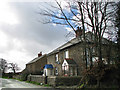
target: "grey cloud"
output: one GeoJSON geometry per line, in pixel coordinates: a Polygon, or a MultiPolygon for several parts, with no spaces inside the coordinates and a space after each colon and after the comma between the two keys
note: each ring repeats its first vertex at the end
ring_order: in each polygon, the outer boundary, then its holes
{"type": "MultiPolygon", "coordinates": [[[[12,3],[10,4],[12,8],[17,14],[19,18],[20,22],[20,23],[14,26],[9,25],[5,24],[1,26],[0,26],[4,31],[10,38],[11,41],[15,38],[21,42],[23,43],[23,47],[27,52],[30,55],[34,56],[37,52],[42,51],[45,53],[46,53],[53,49],[58,47],[60,44],[65,42],[65,36],[67,33],[67,31],[65,31],[65,28],[61,26],[55,26],[48,24],[43,24],[37,21],[40,19],[42,19],[42,16],[38,15],[36,12],[37,9],[40,4],[36,3],[12,3]]],[[[16,47],[15,46],[11,44],[14,42],[9,42],[9,45],[12,45],[8,48],[12,49],[16,47]],[[11,47],[13,48],[10,48],[11,47]]]]}

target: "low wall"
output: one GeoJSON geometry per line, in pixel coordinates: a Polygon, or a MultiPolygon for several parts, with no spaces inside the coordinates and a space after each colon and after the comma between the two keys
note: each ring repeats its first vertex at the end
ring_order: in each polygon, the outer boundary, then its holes
{"type": "Polygon", "coordinates": [[[12,73],[2,73],[2,77],[5,77],[12,78],[14,74],[12,73]]]}
{"type": "Polygon", "coordinates": [[[56,86],[64,86],[62,85],[66,86],[70,86],[79,84],[79,83],[81,79],[81,77],[79,76],[77,76],[65,77],[61,76],[51,76],[47,78],[47,82],[49,85],[56,86]]]}
{"type": "Polygon", "coordinates": [[[54,86],[56,86],[56,77],[58,76],[50,76],[48,77],[47,78],[47,84],[54,86]]]}
{"type": "Polygon", "coordinates": [[[81,79],[81,77],[79,76],[69,76],[71,77],[67,76],[69,77],[59,76],[48,76],[46,81],[46,77],[45,76],[37,75],[28,75],[27,80],[28,81],[33,81],[38,83],[42,83],[45,84],[47,80],[47,84],[54,86],[64,86],[62,85],[66,86],[70,86],[79,84],[79,83],[81,79]]]}
{"type": "Polygon", "coordinates": [[[21,80],[21,75],[13,75],[13,78],[21,80]]]}
{"type": "Polygon", "coordinates": [[[45,84],[45,77],[40,75],[28,75],[27,80],[27,81],[31,81],[39,83],[41,83],[45,84]]]}

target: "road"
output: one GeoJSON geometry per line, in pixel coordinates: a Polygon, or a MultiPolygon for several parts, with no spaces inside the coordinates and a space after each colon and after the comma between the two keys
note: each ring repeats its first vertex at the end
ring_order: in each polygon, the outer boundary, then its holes
{"type": "Polygon", "coordinates": [[[1,79],[0,77],[0,90],[2,89],[3,90],[73,90],[75,89],[65,88],[67,89],[63,88],[59,88],[47,87],[42,86],[38,85],[34,85],[34,84],[27,83],[24,81],[20,81],[13,79],[1,79]],[[1,84],[2,81],[2,86],[1,84]]]}
{"type": "Polygon", "coordinates": [[[12,89],[13,90],[19,89],[18,90],[21,88],[25,88],[23,89],[27,88],[25,89],[30,88],[28,89],[33,88],[33,90],[39,88],[43,88],[38,90],[49,90],[47,89],[51,90],[53,88],[49,87],[45,87],[38,85],[36,85],[24,82],[25,81],[20,81],[13,79],[1,79],[0,82],[2,82],[2,86],[1,84],[2,88],[1,86],[2,90],[9,90],[11,87],[12,89]],[[17,89],[14,89],[15,88],[17,89]]]}

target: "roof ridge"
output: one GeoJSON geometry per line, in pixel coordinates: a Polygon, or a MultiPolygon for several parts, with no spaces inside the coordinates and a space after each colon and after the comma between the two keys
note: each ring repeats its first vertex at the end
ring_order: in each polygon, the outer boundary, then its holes
{"type": "Polygon", "coordinates": [[[45,54],[39,57],[34,58],[34,59],[27,63],[28,64],[29,64],[33,63],[37,61],[41,58],[47,54],[45,54]]]}
{"type": "MultiPolygon", "coordinates": [[[[59,51],[64,49],[75,44],[82,42],[83,36],[82,34],[80,37],[71,39],[71,40],[60,46],[49,53],[48,52],[48,56],[55,53],[59,52],[59,51]]],[[[93,32],[89,31],[85,33],[86,37],[86,41],[89,42],[93,42],[94,44],[94,40],[95,36],[93,32]],[[91,37],[89,37],[90,35],[91,37]],[[91,36],[91,35],[92,35],[93,36],[91,36]]],[[[107,38],[102,37],[102,44],[108,44],[109,40],[105,39],[107,38]]]]}

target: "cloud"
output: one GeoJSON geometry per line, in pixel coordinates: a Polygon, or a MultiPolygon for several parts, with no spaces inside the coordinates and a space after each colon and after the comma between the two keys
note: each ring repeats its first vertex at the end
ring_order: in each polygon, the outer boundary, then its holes
{"type": "Polygon", "coordinates": [[[65,42],[66,39],[65,36],[67,34],[67,30],[65,30],[65,28],[61,26],[48,24],[43,24],[39,22],[38,21],[38,20],[43,18],[43,17],[36,13],[40,4],[41,3],[35,3],[23,2],[17,3],[13,2],[9,3],[10,10],[16,15],[16,20],[18,20],[17,23],[12,24],[5,22],[0,22],[0,34],[2,31],[2,35],[1,33],[0,38],[4,38],[3,39],[0,39],[4,43],[0,45],[0,57],[3,58],[10,60],[12,62],[16,62],[21,66],[19,67],[25,66],[26,63],[31,60],[35,57],[36,57],[38,52],[43,51],[43,53],[47,53],[56,48],[65,42]]]}

